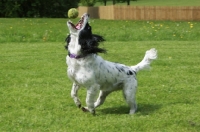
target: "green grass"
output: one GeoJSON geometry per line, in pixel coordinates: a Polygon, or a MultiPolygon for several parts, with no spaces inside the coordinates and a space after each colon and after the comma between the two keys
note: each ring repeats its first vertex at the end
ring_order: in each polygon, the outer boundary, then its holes
{"type": "MultiPolygon", "coordinates": [[[[70,96],[71,84],[70,80],[67,78],[65,58],[67,54],[64,48],[64,40],[68,32],[66,25],[67,19],[0,19],[0,104],[0,131],[10,131],[14,132],[35,131],[33,132],[48,131],[75,132],[80,131],[108,132],[113,131],[139,131],[158,132],[162,131],[171,132],[182,132],[186,131],[193,132],[200,130],[200,114],[199,110],[200,106],[200,81],[199,77],[200,71],[200,54],[199,50],[200,46],[199,35],[200,22],[183,22],[161,21],[109,21],[92,19],[90,22],[93,28],[93,32],[104,36],[108,40],[101,45],[108,50],[108,54],[101,54],[102,57],[108,60],[122,63],[128,65],[133,65],[139,62],[143,57],[146,50],[155,47],[158,51],[158,59],[152,63],[152,67],[151,71],[142,71],[138,73],[138,87],[137,96],[138,110],[136,114],[131,116],[127,114],[129,110],[123,98],[121,91],[115,92],[111,94],[103,105],[96,110],[97,116],[93,116],[88,113],[84,113],[76,107],[70,96]],[[44,37],[47,29],[49,34],[44,37]],[[21,36],[25,36],[24,40],[21,36]],[[180,35],[183,35],[181,39],[180,35]]],[[[85,106],[85,89],[80,89],[80,95],[81,101],[85,106]]]]}
{"type": "MultiPolygon", "coordinates": [[[[134,21],[126,20],[128,21],[118,20],[119,21],[111,20],[110,21],[102,20],[100,21],[95,19],[91,19],[90,23],[93,28],[93,33],[99,34],[104,36],[107,41],[128,41],[144,41],[150,41],[148,40],[155,41],[171,40],[186,41],[200,41],[200,22],[196,21],[188,21],[184,22],[178,21],[175,22],[171,21],[134,21]],[[107,30],[111,28],[113,30],[107,30]]],[[[68,29],[67,28],[66,23],[69,19],[8,19],[0,19],[0,43],[11,42],[64,42],[65,38],[68,33],[68,29]]],[[[76,23],[79,19],[71,19],[76,23]]]]}
{"type": "MultiPolygon", "coordinates": [[[[132,1],[131,0],[130,5],[135,6],[200,6],[200,1],[198,0],[139,0],[135,1],[132,1]]],[[[105,4],[102,2],[98,2],[94,5],[97,6],[102,6],[105,4]]],[[[125,3],[116,3],[116,5],[127,5],[127,2],[123,2],[125,3]]],[[[108,5],[112,5],[113,3],[112,1],[108,1],[107,4],[108,5]]]]}
{"type": "Polygon", "coordinates": [[[56,42],[60,42],[62,39],[64,43],[64,41],[67,33],[67,27],[66,25],[67,19],[36,19],[38,18],[33,19],[29,19],[25,18],[21,19],[17,18],[10,19],[6,18],[1,18],[0,25],[1,30],[0,33],[0,42],[52,42],[50,41],[56,42]]]}

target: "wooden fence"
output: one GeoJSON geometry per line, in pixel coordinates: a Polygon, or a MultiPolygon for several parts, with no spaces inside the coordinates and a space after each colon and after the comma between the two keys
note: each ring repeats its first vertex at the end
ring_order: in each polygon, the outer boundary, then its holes
{"type": "Polygon", "coordinates": [[[83,13],[89,13],[91,18],[103,19],[114,20],[173,20],[177,21],[180,20],[185,20],[189,21],[194,20],[200,20],[200,6],[193,6],[175,7],[171,7],[147,6],[109,6],[89,7],[81,7],[81,5],[78,9],[80,18],[83,13]]]}

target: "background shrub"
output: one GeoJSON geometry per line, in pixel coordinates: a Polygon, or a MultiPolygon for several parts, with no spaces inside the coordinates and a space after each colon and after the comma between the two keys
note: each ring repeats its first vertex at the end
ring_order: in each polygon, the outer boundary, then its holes
{"type": "Polygon", "coordinates": [[[52,18],[67,17],[67,12],[70,8],[74,8],[78,7],[78,1],[80,0],[50,0],[52,1],[46,0],[6,0],[1,0],[0,3],[0,17],[50,17],[52,18]]]}
{"type": "Polygon", "coordinates": [[[84,6],[94,6],[96,2],[96,0],[81,0],[81,4],[84,6]]]}

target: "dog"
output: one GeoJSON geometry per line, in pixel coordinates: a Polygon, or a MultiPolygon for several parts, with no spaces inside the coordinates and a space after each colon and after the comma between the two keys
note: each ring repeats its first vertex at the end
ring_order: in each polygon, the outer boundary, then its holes
{"type": "Polygon", "coordinates": [[[147,51],[142,61],[134,66],[128,66],[121,64],[107,61],[98,55],[98,53],[106,53],[106,50],[98,47],[100,42],[104,41],[104,37],[92,33],[92,29],[88,22],[89,20],[89,16],[86,12],[75,26],[70,20],[67,23],[70,34],[66,37],[66,43],[67,43],[65,47],[68,51],[68,55],[66,57],[66,62],[68,66],[67,71],[68,77],[73,83],[71,92],[71,96],[73,99],[76,105],[84,111],[88,111],[95,115],[95,108],[103,104],[106,98],[111,92],[122,89],[124,97],[127,103],[130,108],[129,114],[133,114],[137,111],[136,97],[137,81],[136,76],[137,72],[141,70],[149,67],[151,62],[157,58],[157,49],[153,48],[147,51]],[[78,95],[78,91],[81,86],[87,88],[86,103],[87,107],[82,107],[78,95]],[[99,92],[99,95],[96,101],[95,100],[99,92]]]}

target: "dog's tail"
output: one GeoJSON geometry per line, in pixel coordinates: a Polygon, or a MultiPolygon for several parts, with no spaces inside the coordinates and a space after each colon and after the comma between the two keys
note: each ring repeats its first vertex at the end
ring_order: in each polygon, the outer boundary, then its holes
{"type": "Polygon", "coordinates": [[[149,69],[150,67],[150,63],[157,58],[157,50],[154,48],[151,49],[147,51],[146,52],[144,57],[142,61],[136,65],[135,66],[131,66],[131,70],[132,68],[136,73],[141,70],[144,69],[149,69]]]}

